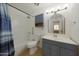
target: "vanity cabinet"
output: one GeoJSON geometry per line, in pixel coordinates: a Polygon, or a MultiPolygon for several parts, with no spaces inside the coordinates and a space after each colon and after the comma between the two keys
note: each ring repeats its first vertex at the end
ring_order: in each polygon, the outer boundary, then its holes
{"type": "Polygon", "coordinates": [[[77,46],[75,45],[65,43],[53,41],[51,40],[43,39],[42,44],[43,42],[43,55],[46,56],[76,56],[77,54],[77,46]]]}
{"type": "Polygon", "coordinates": [[[52,55],[50,53],[52,52],[48,50],[52,49],[51,48],[51,45],[47,44],[44,44],[42,45],[46,47],[43,47],[44,53],[44,55],[48,56],[52,55]]]}
{"type": "Polygon", "coordinates": [[[51,56],[58,56],[59,54],[59,47],[55,45],[51,45],[51,51],[50,49],[51,53],[51,56]]]}
{"type": "Polygon", "coordinates": [[[72,56],[76,55],[75,52],[75,51],[63,48],[61,48],[61,56],[72,56]]]}

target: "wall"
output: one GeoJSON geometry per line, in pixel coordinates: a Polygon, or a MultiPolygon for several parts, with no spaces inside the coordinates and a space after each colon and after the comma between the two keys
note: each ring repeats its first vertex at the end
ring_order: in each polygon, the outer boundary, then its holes
{"type": "Polygon", "coordinates": [[[29,20],[27,17],[28,15],[25,14],[9,6],[10,15],[11,15],[12,29],[13,37],[14,41],[15,51],[15,55],[18,55],[20,51],[26,47],[26,43],[27,41],[30,36],[27,35],[30,35],[32,33],[32,26],[34,26],[34,18],[32,17],[31,16],[29,20]],[[28,34],[29,32],[30,34],[28,34]]]}
{"type": "MultiPolygon", "coordinates": [[[[65,18],[65,31],[66,33],[65,34],[71,37],[73,37],[71,38],[79,43],[79,26],[78,28],[79,24],[79,4],[75,3],[77,4],[69,4],[68,8],[69,9],[65,10],[58,12],[58,13],[63,15],[65,18]]],[[[51,18],[53,14],[46,14],[46,11],[44,14],[44,32],[47,33],[48,33],[48,32],[50,29],[50,26],[48,26],[49,23],[48,22],[52,20],[51,18]],[[49,28],[49,29],[48,29],[48,28],[49,28]]],[[[57,9],[58,6],[54,7],[51,8],[57,9]]],[[[62,6],[58,5],[62,8],[63,4],[62,6]]]]}

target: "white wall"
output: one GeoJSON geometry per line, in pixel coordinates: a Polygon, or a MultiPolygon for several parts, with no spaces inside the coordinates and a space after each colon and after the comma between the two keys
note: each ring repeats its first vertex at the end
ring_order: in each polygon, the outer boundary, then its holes
{"type": "Polygon", "coordinates": [[[28,35],[29,31],[31,35],[32,31],[32,27],[34,26],[34,18],[32,16],[31,19],[28,19],[27,16],[29,16],[25,14],[9,6],[10,15],[11,15],[12,29],[13,37],[14,41],[15,51],[15,55],[18,55],[21,50],[26,47],[26,43],[27,41],[29,36],[28,35]]]}
{"type": "MultiPolygon", "coordinates": [[[[79,43],[79,4],[75,3],[77,4],[69,4],[68,8],[69,9],[65,10],[58,12],[58,13],[62,14],[65,18],[65,29],[66,35],[73,37],[71,38],[73,39],[79,43]],[[76,24],[73,23],[75,20],[76,24]]],[[[44,30],[46,34],[48,31],[48,21],[53,19],[49,19],[52,17],[52,14],[46,14],[46,11],[44,14],[44,27],[45,25],[44,30]]],[[[58,5],[61,7],[63,6],[58,5]]],[[[58,7],[53,7],[56,8],[58,7]]]]}
{"type": "Polygon", "coordinates": [[[71,16],[70,21],[71,19],[70,24],[70,33],[72,38],[77,42],[78,42],[79,45],[79,4],[74,4],[71,11],[70,16],[71,16]],[[73,23],[76,22],[75,24],[73,23]]]}

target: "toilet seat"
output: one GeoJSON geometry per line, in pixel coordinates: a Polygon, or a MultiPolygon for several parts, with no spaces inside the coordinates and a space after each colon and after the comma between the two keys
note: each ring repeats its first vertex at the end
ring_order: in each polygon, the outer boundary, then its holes
{"type": "Polygon", "coordinates": [[[37,43],[37,41],[28,41],[27,44],[27,48],[31,48],[36,47],[37,43]]]}

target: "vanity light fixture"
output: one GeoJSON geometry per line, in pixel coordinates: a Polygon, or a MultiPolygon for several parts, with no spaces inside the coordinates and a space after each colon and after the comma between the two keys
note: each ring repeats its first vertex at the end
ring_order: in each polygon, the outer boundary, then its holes
{"type": "Polygon", "coordinates": [[[50,12],[46,12],[46,14],[50,14],[50,12]]]}
{"type": "Polygon", "coordinates": [[[39,6],[39,3],[34,3],[35,6],[39,6]]]}
{"type": "Polygon", "coordinates": [[[64,7],[61,8],[59,5],[57,8],[57,10],[52,11],[54,10],[48,11],[47,9],[46,14],[55,13],[59,12],[60,11],[67,10],[67,9],[69,5],[67,4],[65,4],[64,7]]]}
{"type": "Polygon", "coordinates": [[[69,7],[69,4],[65,4],[64,7],[69,7]]]}
{"type": "Polygon", "coordinates": [[[60,11],[60,9],[56,10],[59,11],[60,11]]]}
{"type": "Polygon", "coordinates": [[[65,7],[65,11],[67,8],[69,7],[65,7]]]}
{"type": "Polygon", "coordinates": [[[46,14],[49,14],[50,12],[50,10],[46,10],[46,14]]]}

